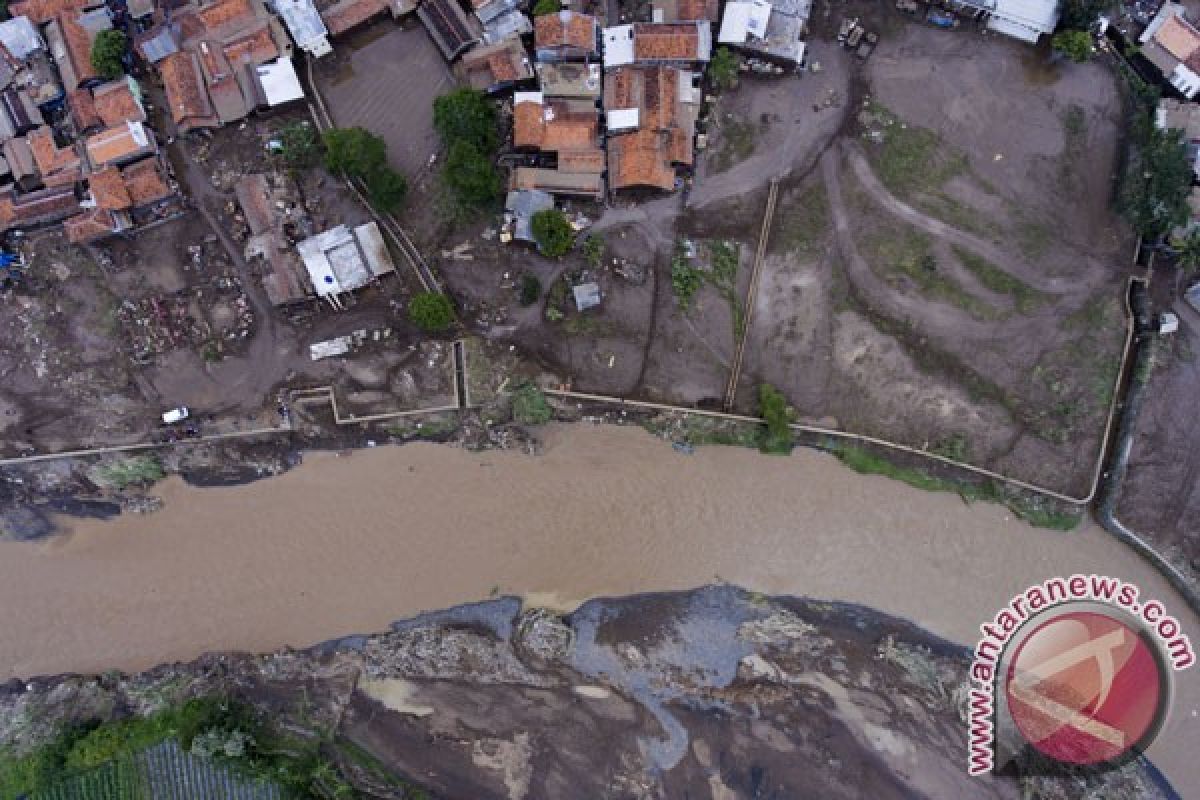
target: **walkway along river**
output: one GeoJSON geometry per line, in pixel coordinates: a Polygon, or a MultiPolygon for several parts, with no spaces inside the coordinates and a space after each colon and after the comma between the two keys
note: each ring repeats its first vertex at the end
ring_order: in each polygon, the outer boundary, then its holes
{"type": "MultiPolygon", "coordinates": [[[[914,621],[942,637],[973,645],[980,624],[1024,587],[1054,575],[1093,571],[1130,580],[1166,603],[1195,641],[1200,637],[1198,621],[1160,576],[1131,551],[1092,524],[1067,534],[1031,528],[998,505],[966,505],[956,495],[922,492],[885,478],[858,476],[826,455],[803,449],[789,458],[766,457],[744,449],[708,447],[686,457],[638,429],[580,425],[548,429],[546,454],[536,457],[506,452],[472,453],[440,445],[416,444],[359,451],[348,457],[311,454],[303,466],[280,477],[238,487],[199,490],[172,479],[155,490],[167,500],[164,510],[145,516],[127,515],[113,522],[71,520],[72,534],[43,542],[0,544],[0,677],[72,671],[134,670],[219,649],[261,651],[383,629],[393,619],[507,592],[568,609],[587,597],[684,588],[725,580],[755,590],[858,602],[914,621]]],[[[1172,718],[1149,754],[1178,788],[1199,787],[1200,668],[1181,673],[1172,718]]]]}

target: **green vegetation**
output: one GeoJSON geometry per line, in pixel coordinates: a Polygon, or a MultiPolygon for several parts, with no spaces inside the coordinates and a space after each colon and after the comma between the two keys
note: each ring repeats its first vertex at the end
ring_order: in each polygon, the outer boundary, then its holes
{"type": "Polygon", "coordinates": [[[327,130],[322,137],[325,148],[325,165],[331,172],[344,174],[353,179],[360,181],[365,185],[369,201],[386,214],[397,209],[402,203],[407,191],[407,179],[388,165],[386,144],[383,139],[360,127],[327,130]]]}
{"type": "Polygon", "coordinates": [[[1087,31],[1081,30],[1066,29],[1054,35],[1052,39],[1052,46],[1055,51],[1061,53],[1076,63],[1084,63],[1091,59],[1093,52],[1092,37],[1087,31]]]}
{"type": "Polygon", "coordinates": [[[1177,251],[1178,265],[1189,275],[1196,273],[1200,266],[1200,228],[1193,228],[1180,240],[1174,246],[1177,251]]]}
{"type": "Polygon", "coordinates": [[[127,50],[127,39],[124,33],[117,29],[102,30],[97,34],[93,42],[90,56],[92,67],[99,76],[108,80],[116,79],[124,73],[124,66],[123,59],[127,50]]]}
{"type": "Polygon", "coordinates": [[[460,88],[437,98],[434,103],[434,125],[448,150],[446,162],[442,174],[443,180],[460,206],[471,208],[482,208],[495,204],[501,193],[501,179],[493,161],[499,144],[495,108],[482,92],[467,88],[460,88]]]}
{"type": "Polygon", "coordinates": [[[97,483],[107,487],[120,490],[133,485],[148,485],[160,480],[166,475],[160,461],[155,456],[132,456],[109,463],[97,465],[89,473],[92,479],[97,483]]]}
{"type": "Polygon", "coordinates": [[[711,271],[707,276],[707,280],[726,300],[729,305],[733,322],[733,331],[735,339],[742,335],[745,325],[744,312],[737,290],[737,272],[739,264],[739,253],[737,245],[724,241],[716,241],[709,244],[712,261],[711,271]]]}
{"type": "Polygon", "coordinates": [[[986,259],[964,248],[952,244],[952,250],[961,263],[976,276],[985,287],[995,292],[1011,296],[1018,311],[1022,313],[1030,312],[1047,299],[1045,295],[986,259]]]}
{"type": "Polygon", "coordinates": [[[880,180],[890,191],[902,197],[908,197],[916,193],[933,191],[950,179],[966,171],[968,164],[965,155],[943,142],[937,134],[928,129],[904,123],[883,106],[873,103],[869,109],[882,124],[880,147],[867,149],[880,180]]]}
{"type": "Polygon", "coordinates": [[[538,425],[548,423],[553,417],[553,412],[541,390],[535,385],[531,383],[526,383],[513,392],[513,417],[517,422],[527,425],[538,425]]]}
{"type": "Polygon", "coordinates": [[[1188,160],[1182,131],[1176,129],[1158,130],[1145,114],[1133,126],[1134,147],[1130,165],[1125,174],[1121,197],[1121,208],[1136,231],[1147,239],[1156,239],[1174,228],[1185,224],[1189,217],[1188,198],[1193,177],[1192,167],[1188,160]]]}
{"type": "Polygon", "coordinates": [[[598,269],[602,266],[605,249],[605,240],[601,234],[590,234],[583,239],[582,246],[583,254],[589,266],[594,269],[598,269]]]}
{"type": "Polygon", "coordinates": [[[455,320],[455,313],[449,298],[442,294],[434,292],[422,292],[413,296],[408,305],[408,311],[409,317],[416,326],[425,332],[439,332],[444,331],[451,327],[455,320]]]}
{"type": "MultiPolygon", "coordinates": [[[[753,121],[731,114],[725,114],[719,124],[719,142],[720,146],[715,155],[714,171],[718,173],[726,171],[736,164],[750,157],[755,151],[759,129],[753,121]]],[[[760,120],[761,127],[767,127],[767,118],[765,114],[760,120]]]]}
{"type": "Polygon", "coordinates": [[[490,156],[480,151],[469,142],[457,141],[450,144],[445,165],[442,174],[445,185],[449,188],[457,202],[463,207],[486,207],[494,204],[501,195],[502,187],[501,178],[490,156]]]}
{"type": "Polygon", "coordinates": [[[681,309],[686,312],[690,307],[693,297],[703,284],[704,280],[703,272],[692,264],[682,243],[677,246],[671,264],[671,274],[672,290],[681,309]]]}
{"type": "Polygon", "coordinates": [[[306,121],[288,124],[279,131],[278,138],[281,146],[279,156],[287,166],[293,169],[307,169],[316,166],[321,158],[321,142],[313,125],[306,121]]]}
{"type": "Polygon", "coordinates": [[[762,453],[788,455],[794,446],[793,434],[790,425],[794,417],[794,411],[787,405],[786,398],[774,387],[766,383],[759,385],[759,414],[766,422],[766,426],[760,429],[759,448],[762,453]]]}
{"type": "Polygon", "coordinates": [[[562,8],[560,0],[537,0],[530,12],[532,16],[540,16],[558,13],[562,8]]]}
{"type": "Polygon", "coordinates": [[[969,443],[967,437],[961,433],[954,433],[942,438],[929,448],[931,452],[943,457],[956,461],[964,461],[967,457],[969,449],[969,443]]]}
{"type": "Polygon", "coordinates": [[[1060,27],[1083,31],[1088,29],[1095,21],[1099,15],[1109,10],[1112,6],[1112,0],[1059,0],[1059,19],[1060,27]]]}
{"type": "Polygon", "coordinates": [[[998,314],[996,310],[966,291],[949,275],[940,269],[932,248],[932,240],[928,235],[908,227],[895,230],[876,228],[863,239],[863,253],[874,268],[891,283],[896,284],[906,279],[916,285],[919,290],[930,298],[956,306],[981,319],[995,318],[998,314]]]}
{"type": "Polygon", "coordinates": [[[708,67],[708,74],[713,87],[719,92],[734,88],[737,84],[740,61],[740,57],[727,47],[719,47],[713,54],[708,67]]]}
{"type": "Polygon", "coordinates": [[[536,303],[540,299],[542,290],[541,283],[537,276],[531,273],[526,273],[522,275],[519,286],[519,301],[522,306],[530,306],[536,303]]]}
{"type": "Polygon", "coordinates": [[[1072,530],[1082,519],[1082,512],[1064,510],[1035,495],[1008,492],[993,482],[968,483],[935,476],[920,468],[899,465],[862,447],[844,444],[837,444],[830,447],[831,452],[848,467],[859,473],[882,475],[925,491],[944,491],[959,494],[965,502],[983,501],[1003,504],[1019,517],[1034,526],[1059,530],[1072,530]]]}
{"type": "Polygon", "coordinates": [[[541,253],[548,257],[561,257],[570,251],[574,243],[574,231],[564,213],[556,209],[547,209],[534,214],[531,221],[531,231],[541,253]]]}
{"type": "Polygon", "coordinates": [[[769,245],[772,252],[816,253],[829,227],[829,207],[823,183],[815,183],[796,195],[787,198],[777,211],[769,245]]]}

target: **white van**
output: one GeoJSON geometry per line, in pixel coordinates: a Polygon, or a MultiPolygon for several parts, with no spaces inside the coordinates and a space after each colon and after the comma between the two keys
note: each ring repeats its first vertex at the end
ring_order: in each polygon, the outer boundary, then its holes
{"type": "Polygon", "coordinates": [[[173,424],[184,420],[188,418],[190,414],[188,407],[182,406],[165,411],[161,416],[164,424],[173,424]]]}

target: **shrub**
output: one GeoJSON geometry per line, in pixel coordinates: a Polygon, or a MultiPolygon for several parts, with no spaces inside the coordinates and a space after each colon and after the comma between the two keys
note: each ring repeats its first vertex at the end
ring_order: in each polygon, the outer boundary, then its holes
{"type": "Polygon", "coordinates": [[[537,276],[530,273],[525,273],[521,279],[519,293],[519,298],[521,306],[530,306],[537,302],[541,295],[541,283],[537,276]]]}
{"type": "Polygon", "coordinates": [[[1141,126],[1135,125],[1136,156],[1127,169],[1121,199],[1122,209],[1136,231],[1148,239],[1154,239],[1185,223],[1189,214],[1188,201],[1193,175],[1182,133],[1179,129],[1159,130],[1146,121],[1141,126]]]}
{"type": "Polygon", "coordinates": [[[531,12],[534,17],[539,16],[558,13],[562,8],[560,0],[538,0],[533,6],[531,12]]]}
{"type": "Polygon", "coordinates": [[[726,47],[720,47],[714,53],[708,67],[710,79],[713,85],[718,91],[722,91],[733,88],[736,84],[738,78],[739,60],[738,56],[726,47]]]}
{"type": "Polygon", "coordinates": [[[681,249],[676,252],[671,265],[671,274],[672,288],[680,308],[686,311],[689,307],[694,294],[700,289],[703,283],[703,276],[701,272],[690,264],[687,256],[681,249]]]}
{"type": "Polygon", "coordinates": [[[490,155],[494,153],[499,143],[495,108],[483,92],[468,88],[460,88],[436,98],[434,102],[434,126],[446,145],[464,141],[471,143],[481,154],[490,155]]]}
{"type": "Polygon", "coordinates": [[[124,72],[124,65],[123,61],[127,48],[127,40],[125,34],[117,29],[99,31],[92,45],[91,60],[92,67],[99,76],[111,80],[121,76],[124,72]]]}
{"type": "Polygon", "coordinates": [[[385,213],[389,213],[398,209],[403,202],[407,192],[407,182],[404,176],[400,173],[387,166],[382,166],[365,179],[368,197],[372,205],[385,213]]]}
{"type": "Polygon", "coordinates": [[[134,456],[94,467],[88,475],[97,483],[106,487],[120,490],[132,485],[147,485],[162,479],[166,474],[158,459],[152,456],[134,456]]]}
{"type": "Polygon", "coordinates": [[[569,252],[574,242],[574,232],[564,213],[553,208],[535,213],[532,218],[531,225],[532,233],[541,253],[549,257],[560,257],[569,252]]]}
{"type": "Polygon", "coordinates": [[[319,162],[321,155],[321,147],[320,140],[314,127],[306,121],[288,125],[279,131],[279,139],[281,146],[280,156],[289,167],[296,169],[305,169],[313,167],[319,162]]]}
{"type": "Polygon", "coordinates": [[[605,248],[605,242],[603,238],[600,234],[590,234],[583,241],[583,253],[588,263],[592,268],[597,269],[601,266],[605,248]]]}
{"type": "Polygon", "coordinates": [[[526,384],[515,391],[513,395],[513,416],[519,423],[529,425],[539,425],[551,421],[553,413],[544,395],[538,387],[532,384],[526,384]]]}
{"type": "Polygon", "coordinates": [[[469,206],[480,207],[492,204],[499,198],[502,188],[501,179],[489,157],[481,152],[475,145],[466,141],[457,141],[451,144],[443,172],[443,179],[460,203],[469,206]]]}
{"type": "Polygon", "coordinates": [[[790,425],[793,413],[782,394],[769,384],[761,384],[759,388],[759,413],[766,422],[759,443],[760,452],[774,454],[790,454],[794,443],[790,425]]]}
{"type": "Polygon", "coordinates": [[[454,323],[455,317],[454,310],[449,299],[444,295],[433,292],[423,292],[414,296],[410,301],[408,308],[409,317],[416,326],[427,332],[438,332],[446,330],[454,323]]]}
{"type": "Polygon", "coordinates": [[[1093,52],[1092,37],[1087,31],[1077,30],[1065,30],[1053,36],[1052,45],[1055,51],[1063,54],[1076,63],[1082,63],[1091,59],[1093,52]]]}

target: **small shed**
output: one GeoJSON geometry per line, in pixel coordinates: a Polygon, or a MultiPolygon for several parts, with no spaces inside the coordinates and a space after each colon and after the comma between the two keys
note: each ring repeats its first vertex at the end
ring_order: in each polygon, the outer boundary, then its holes
{"type": "Polygon", "coordinates": [[[531,226],[533,216],[539,212],[554,209],[554,198],[550,193],[536,189],[512,190],[507,193],[505,207],[507,214],[511,217],[513,238],[528,242],[534,242],[531,226]]]}
{"type": "Polygon", "coordinates": [[[309,274],[314,290],[318,296],[329,297],[360,288],[375,278],[392,271],[394,267],[376,223],[371,222],[351,230],[345,225],[340,225],[297,243],[297,249],[309,274]]]}
{"type": "Polygon", "coordinates": [[[601,304],[602,296],[599,286],[594,281],[573,286],[573,293],[577,309],[582,312],[591,308],[597,307],[601,304]]]}
{"type": "Polygon", "coordinates": [[[0,23],[0,41],[12,56],[19,60],[24,60],[35,51],[45,49],[45,44],[37,30],[28,17],[18,16],[0,23]]]}

